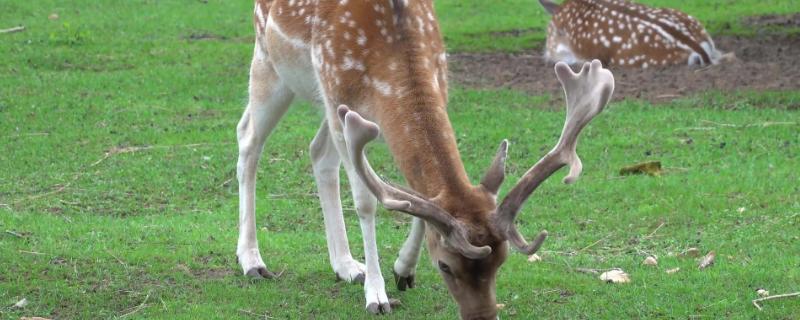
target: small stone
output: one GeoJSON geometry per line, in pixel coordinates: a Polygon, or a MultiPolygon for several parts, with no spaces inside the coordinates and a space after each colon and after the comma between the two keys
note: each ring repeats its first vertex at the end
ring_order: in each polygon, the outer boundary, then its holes
{"type": "Polygon", "coordinates": [[[707,255],[702,258],[698,265],[699,269],[704,269],[714,264],[715,258],[716,255],[714,251],[710,251],[707,255]]]}
{"type": "Polygon", "coordinates": [[[620,269],[614,269],[609,271],[605,272],[600,275],[600,280],[610,283],[628,283],[631,281],[629,275],[620,269]]]}
{"type": "Polygon", "coordinates": [[[656,266],[658,263],[656,258],[652,256],[648,256],[642,263],[645,265],[652,266],[656,266]]]}
{"type": "Polygon", "coordinates": [[[28,301],[26,298],[24,298],[20,300],[13,305],[13,308],[17,308],[19,309],[23,308],[28,305],[29,302],[28,301]]]}
{"type": "Polygon", "coordinates": [[[700,255],[700,250],[696,248],[692,247],[693,248],[689,248],[681,253],[680,256],[689,257],[699,257],[700,255]]]}
{"type": "Polygon", "coordinates": [[[770,296],[770,292],[762,288],[759,288],[757,291],[757,295],[760,297],[766,297],[770,296]]]}
{"type": "Polygon", "coordinates": [[[677,267],[675,268],[669,269],[665,271],[667,274],[671,274],[676,273],[681,270],[679,269],[681,268],[677,267]]]}
{"type": "Polygon", "coordinates": [[[542,261],[542,259],[540,255],[533,253],[535,254],[530,255],[528,259],[528,262],[537,262],[542,261]]]}

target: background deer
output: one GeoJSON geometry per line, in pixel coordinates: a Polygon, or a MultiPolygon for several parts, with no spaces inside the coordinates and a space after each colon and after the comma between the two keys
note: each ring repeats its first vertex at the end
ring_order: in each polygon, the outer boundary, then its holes
{"type": "Polygon", "coordinates": [[[373,313],[391,312],[379,264],[375,230],[375,218],[377,199],[387,209],[405,212],[415,217],[410,234],[402,248],[393,269],[400,291],[412,286],[422,240],[427,239],[429,253],[458,305],[462,319],[496,318],[495,277],[507,254],[507,243],[527,254],[535,252],[548,234],[544,231],[529,245],[517,231],[514,221],[524,202],[542,181],[564,165],[571,166],[566,182],[574,182],[582,168],[575,151],[578,133],[606,104],[613,90],[613,76],[596,61],[575,75],[565,64],[556,64],[556,72],[567,96],[567,118],[561,138],[555,148],[528,171],[500,204],[496,203],[497,193],[503,180],[507,141],[502,143],[490,168],[479,185],[470,184],[459,155],[454,134],[446,112],[447,92],[445,52],[431,1],[371,1],[339,0],[335,1],[257,0],[255,8],[256,41],[250,74],[249,101],[237,128],[239,151],[237,170],[240,194],[239,240],[236,255],[245,275],[256,277],[273,277],[261,257],[256,237],[255,214],[255,190],[256,168],[266,139],[296,96],[316,103],[324,109],[325,117],[309,149],[323,213],[331,265],[338,277],[347,281],[364,283],[367,310],[373,313]],[[366,265],[354,260],[350,253],[342,213],[339,190],[339,170],[343,163],[350,183],[364,241],[366,265]],[[369,165],[363,151],[365,144],[379,135],[378,124],[397,165],[410,185],[410,190],[381,181],[369,165]]]}
{"type": "Polygon", "coordinates": [[[577,63],[599,58],[604,64],[644,68],[677,64],[700,65],[709,65],[718,63],[723,55],[716,49],[713,41],[704,28],[695,18],[677,10],[665,8],[654,8],[624,0],[566,0],[563,4],[559,5],[549,0],[539,0],[543,7],[553,16],[549,24],[545,57],[550,60],[577,63]]]}

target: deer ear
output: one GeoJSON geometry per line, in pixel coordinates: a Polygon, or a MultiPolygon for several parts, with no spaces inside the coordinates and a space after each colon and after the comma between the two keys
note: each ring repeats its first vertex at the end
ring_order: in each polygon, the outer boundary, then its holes
{"type": "Polygon", "coordinates": [[[505,161],[507,157],[508,145],[508,141],[504,139],[501,143],[494,159],[484,176],[480,184],[490,192],[496,195],[497,194],[505,176],[505,161]]]}
{"type": "Polygon", "coordinates": [[[556,13],[556,12],[559,8],[558,4],[550,0],[539,0],[540,3],[548,13],[552,15],[556,13]]]}

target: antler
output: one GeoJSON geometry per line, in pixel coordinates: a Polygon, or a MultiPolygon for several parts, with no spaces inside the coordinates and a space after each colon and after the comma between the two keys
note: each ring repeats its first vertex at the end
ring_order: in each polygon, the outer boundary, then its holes
{"type": "Polygon", "coordinates": [[[566,120],[558,144],[526,173],[507,195],[498,208],[495,217],[495,225],[500,232],[504,232],[507,238],[516,249],[526,254],[531,254],[537,251],[547,236],[547,231],[542,231],[530,246],[516,228],[514,222],[521,207],[535,189],[545,180],[556,171],[565,165],[569,165],[570,171],[563,181],[568,184],[574,182],[582,172],[582,163],[576,152],[578,136],[580,132],[595,116],[601,112],[608,102],[614,90],[614,79],[612,73],[608,70],[603,68],[599,60],[594,60],[590,63],[585,63],[579,73],[575,74],[566,63],[560,62],[555,65],[555,72],[565,92],[567,108],[566,120]]]}
{"type": "Polygon", "coordinates": [[[344,136],[347,146],[348,153],[358,175],[370,190],[387,209],[401,211],[422,219],[438,230],[447,244],[458,251],[466,257],[473,259],[483,258],[490,254],[492,250],[489,246],[476,247],[469,243],[466,230],[462,223],[432,202],[417,195],[384,182],[373,170],[364,154],[364,148],[367,143],[375,139],[379,133],[378,125],[363,118],[357,113],[349,110],[347,106],[341,105],[337,111],[343,126],[344,136]]]}

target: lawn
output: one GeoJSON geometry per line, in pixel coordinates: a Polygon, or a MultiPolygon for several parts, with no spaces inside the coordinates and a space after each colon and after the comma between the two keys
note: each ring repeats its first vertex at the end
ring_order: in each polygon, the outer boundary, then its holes
{"type": "MultiPolygon", "coordinates": [[[[238,212],[235,127],[246,101],[247,72],[252,48],[251,4],[247,1],[0,1],[0,29],[23,24],[26,31],[0,36],[0,319],[34,315],[51,318],[184,318],[373,319],[363,310],[363,287],[335,281],[328,262],[323,225],[307,151],[322,114],[305,103],[296,103],[267,144],[257,184],[259,241],[269,268],[284,272],[278,280],[252,281],[241,276],[235,257],[238,212]],[[29,302],[24,308],[11,307],[23,298],[29,302]]],[[[560,184],[561,172],[541,186],[517,221],[522,232],[531,236],[543,228],[551,232],[538,263],[528,263],[524,255],[512,254],[498,277],[498,302],[506,304],[502,318],[622,319],[635,318],[751,318],[792,319],[800,315],[800,299],[769,300],[759,312],[751,303],[760,287],[774,294],[800,291],[800,117],[798,92],[740,92],[736,94],[708,93],[654,105],[639,100],[615,100],[584,132],[579,150],[585,173],[575,185],[560,184]],[[632,283],[611,286],[577,268],[622,268],[631,275],[632,283]],[[661,177],[618,175],[620,167],[649,160],[660,160],[666,169],[661,177]],[[696,259],[677,255],[690,247],[717,253],[715,266],[698,271],[696,259]],[[648,254],[660,257],[658,267],[643,266],[641,262],[648,254]],[[665,270],[680,267],[679,273],[667,274],[665,270]]],[[[469,176],[477,180],[503,137],[511,141],[507,188],[555,143],[564,117],[554,97],[499,90],[457,88],[451,89],[450,114],[469,176]]],[[[535,1],[437,1],[441,22],[451,51],[516,51],[540,47],[546,17],[535,1]]],[[[386,319],[451,319],[457,312],[441,279],[425,257],[420,264],[416,289],[400,293],[391,284],[391,267],[409,227],[408,216],[380,210],[378,222],[379,247],[389,295],[404,304],[386,319]]],[[[712,33],[753,34],[739,22],[743,16],[799,11],[795,1],[716,1],[694,1],[685,9],[708,24],[712,33]]],[[[371,159],[377,170],[394,181],[402,181],[384,145],[372,146],[371,159]]],[[[353,255],[361,257],[360,233],[349,195],[345,193],[346,216],[353,255]]],[[[643,2],[676,7],[684,1],[657,0],[643,2]]]]}

